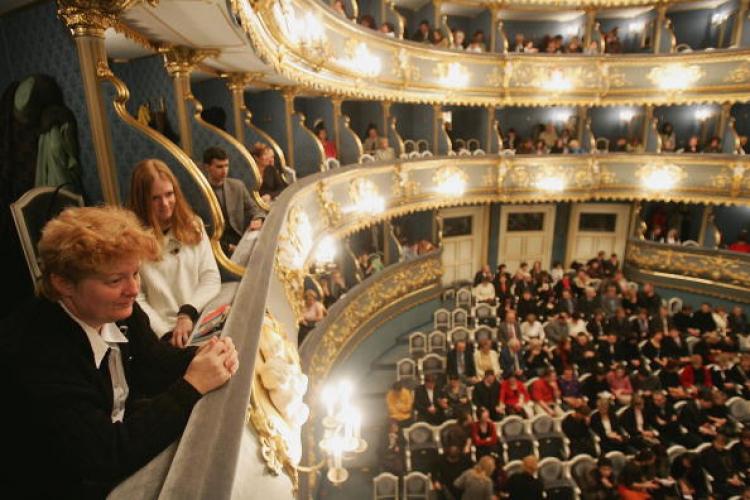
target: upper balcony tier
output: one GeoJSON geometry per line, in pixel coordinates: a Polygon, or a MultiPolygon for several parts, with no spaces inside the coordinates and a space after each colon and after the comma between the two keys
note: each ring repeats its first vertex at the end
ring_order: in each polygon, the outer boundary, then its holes
{"type": "Polygon", "coordinates": [[[161,2],[156,5],[140,4],[126,12],[125,22],[147,39],[162,43],[215,50],[204,59],[203,66],[217,73],[251,73],[269,84],[296,87],[343,97],[401,102],[455,104],[479,106],[595,105],[710,103],[747,101],[750,94],[750,48],[733,48],[708,51],[654,54],[573,54],[477,53],[453,51],[391,37],[357,25],[316,0],[291,0],[251,2],[247,0],[233,0],[229,6],[221,0],[208,0],[195,9],[176,9],[176,2],[161,2]]]}

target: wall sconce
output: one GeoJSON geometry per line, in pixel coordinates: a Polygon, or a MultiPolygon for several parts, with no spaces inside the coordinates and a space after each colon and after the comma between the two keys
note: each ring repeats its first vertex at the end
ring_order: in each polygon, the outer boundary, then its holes
{"type": "Polygon", "coordinates": [[[534,186],[541,190],[549,192],[562,192],[565,188],[567,184],[566,173],[562,168],[552,167],[542,168],[542,171],[535,176],[534,186]]]}
{"type": "Polygon", "coordinates": [[[721,13],[714,13],[711,18],[711,23],[713,26],[717,26],[723,24],[729,18],[729,14],[728,12],[725,12],[721,13]]]}
{"type": "Polygon", "coordinates": [[[688,66],[677,63],[654,67],[647,76],[650,81],[664,90],[672,90],[679,91],[690,87],[703,77],[704,73],[702,69],[696,65],[688,66]]]}
{"type": "Polygon", "coordinates": [[[366,77],[376,77],[381,73],[382,65],[381,59],[370,51],[365,43],[359,42],[352,46],[350,45],[347,46],[347,57],[338,60],[339,64],[354,72],[366,77]]]}
{"type": "Polygon", "coordinates": [[[567,123],[571,116],[572,116],[572,112],[571,112],[567,110],[558,110],[560,111],[555,111],[553,114],[553,120],[560,123],[567,123]]]}
{"type": "Polygon", "coordinates": [[[368,447],[367,442],[361,438],[361,414],[351,403],[352,388],[348,382],[342,381],[335,386],[328,386],[323,389],[322,400],[326,408],[326,414],[322,422],[324,430],[323,438],[319,443],[320,449],[324,452],[325,456],[321,462],[311,467],[297,467],[301,472],[314,472],[328,466],[327,478],[332,484],[337,485],[346,481],[350,475],[343,465],[343,459],[352,457],[350,455],[363,453],[368,447]]]}
{"type": "Polygon", "coordinates": [[[636,112],[632,109],[624,109],[619,112],[619,119],[623,122],[627,123],[631,122],[636,115],[636,112]]]}
{"type": "Polygon", "coordinates": [[[433,180],[436,185],[436,191],[441,194],[452,197],[457,197],[463,195],[466,189],[468,178],[465,172],[456,166],[449,165],[441,168],[436,172],[433,180]]]}
{"type": "Polygon", "coordinates": [[[470,75],[465,67],[459,63],[454,62],[452,63],[439,63],[436,67],[436,71],[439,83],[444,86],[459,88],[466,87],[468,84],[470,79],[470,75]]]}
{"type": "Polygon", "coordinates": [[[559,92],[563,92],[568,91],[572,89],[573,85],[569,78],[566,77],[561,70],[553,70],[550,75],[548,79],[542,85],[549,90],[559,92]]]}
{"type": "Polygon", "coordinates": [[[635,174],[640,180],[643,187],[649,190],[660,190],[667,191],[673,188],[687,176],[682,168],[673,164],[666,164],[662,165],[654,164],[649,164],[640,168],[635,174]]]}
{"type": "Polygon", "coordinates": [[[319,241],[315,250],[315,260],[317,264],[324,265],[332,263],[336,257],[337,251],[335,240],[330,236],[326,236],[319,241]]]}
{"type": "Polygon", "coordinates": [[[713,110],[706,107],[702,107],[695,111],[694,115],[696,120],[700,122],[706,122],[713,114],[713,110]]]}
{"type": "Polygon", "coordinates": [[[383,197],[379,195],[377,188],[373,182],[367,179],[359,178],[352,181],[350,188],[350,197],[352,201],[352,205],[348,210],[364,214],[374,215],[383,212],[385,208],[385,201],[383,197]]]}
{"type": "Polygon", "coordinates": [[[643,21],[635,21],[628,24],[628,31],[631,33],[641,33],[644,31],[645,27],[645,22],[643,21]]]}

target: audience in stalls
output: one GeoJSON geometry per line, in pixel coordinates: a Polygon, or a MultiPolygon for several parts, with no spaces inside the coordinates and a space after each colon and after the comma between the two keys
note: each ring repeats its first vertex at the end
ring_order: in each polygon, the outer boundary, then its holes
{"type": "MultiPolygon", "coordinates": [[[[202,396],[225,384],[238,369],[237,353],[230,338],[213,337],[204,347],[179,349],[157,339],[167,330],[154,331],[147,315],[136,301],[139,291],[139,267],[163,255],[163,233],[129,211],[111,206],[68,208],[45,225],[38,245],[41,271],[41,294],[4,321],[0,333],[0,368],[5,396],[9,398],[1,417],[4,430],[3,449],[13,457],[0,472],[4,495],[8,498],[105,498],[117,484],[147,464],[182,435],[193,408],[202,396]]],[[[171,195],[157,202],[174,207],[177,182],[152,166],[148,174],[158,181],[138,184],[150,201],[150,185],[164,181],[171,195]]],[[[182,212],[184,234],[197,246],[203,234],[201,224],[189,210],[182,212]]],[[[155,224],[167,221],[166,211],[148,210],[155,224]]]]}
{"type": "Polygon", "coordinates": [[[496,466],[494,458],[490,456],[482,456],[477,465],[463,472],[454,482],[454,486],[462,491],[461,499],[492,500],[494,491],[492,477],[496,466]]]}
{"type": "Polygon", "coordinates": [[[413,422],[414,400],[414,393],[400,381],[395,381],[386,396],[386,400],[389,417],[401,427],[407,426],[413,422]]]}
{"type": "Polygon", "coordinates": [[[536,456],[531,455],[526,457],[522,460],[522,471],[512,475],[508,479],[506,486],[508,497],[512,500],[540,500],[544,498],[542,482],[536,475],[538,468],[538,460],[536,456]]]}
{"type": "MultiPolygon", "coordinates": [[[[450,477],[456,478],[470,467],[470,449],[466,449],[467,438],[476,458],[485,456],[501,457],[504,444],[497,436],[495,423],[514,414],[527,421],[538,414],[560,419],[560,427],[569,444],[569,459],[583,453],[598,458],[613,450],[627,454],[625,467],[618,477],[605,457],[588,480],[591,487],[583,498],[668,498],[675,494],[700,496],[707,486],[700,483],[707,456],[711,463],[712,487],[724,497],[745,491],[744,472],[750,464],[750,431],[740,443],[729,449],[726,436],[733,440],[742,428],[729,413],[728,398],[750,396],[750,345],[740,341],[748,336],[748,319],[739,305],[732,308],[730,313],[705,303],[695,312],[687,305],[673,315],[650,283],[635,286],[623,278],[618,257],[601,252],[585,263],[574,263],[568,271],[558,265],[551,271],[523,262],[514,273],[501,264],[494,273],[485,265],[475,275],[474,301],[487,300],[497,307],[496,337],[475,342],[457,341],[447,354],[448,385],[440,392],[433,392],[435,414],[417,409],[416,419],[435,423],[457,415],[464,424],[446,424],[455,455],[439,458],[445,467],[455,466],[450,477]],[[683,445],[688,452],[669,461],[665,451],[672,445],[683,445]],[[487,283],[494,289],[494,300],[483,296],[487,283]],[[703,443],[711,445],[698,455],[689,452],[703,443]],[[516,320],[523,311],[524,323],[516,320]],[[478,416],[472,423],[471,411],[478,416]]],[[[514,495],[514,483],[530,479],[513,473],[508,480],[495,486],[494,495],[514,495]]],[[[424,387],[417,390],[424,396],[428,389],[427,379],[424,387]]],[[[464,494],[459,487],[450,494],[464,494]]],[[[438,481],[443,489],[448,483],[438,481]]]]}
{"type": "Polygon", "coordinates": [[[414,408],[416,412],[418,420],[427,422],[433,425],[440,425],[446,418],[445,414],[449,407],[448,399],[442,391],[436,388],[436,377],[432,374],[427,374],[424,378],[424,383],[415,389],[414,398],[414,408]]]}
{"type": "Polygon", "coordinates": [[[136,165],[131,177],[129,208],[136,214],[141,223],[153,233],[158,243],[159,259],[144,263],[139,271],[141,284],[137,302],[148,317],[151,329],[161,338],[177,347],[184,347],[203,308],[219,293],[221,281],[217,265],[203,223],[192,210],[182,192],[178,181],[167,165],[159,159],[147,159],[136,165]]]}

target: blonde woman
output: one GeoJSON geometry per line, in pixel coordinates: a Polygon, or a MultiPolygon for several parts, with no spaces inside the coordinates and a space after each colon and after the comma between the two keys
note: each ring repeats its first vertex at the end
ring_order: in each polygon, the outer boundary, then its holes
{"type": "Polygon", "coordinates": [[[217,295],[220,289],[220,276],[203,223],[195,214],[186,201],[175,176],[164,162],[156,159],[147,159],[137,165],[131,177],[130,208],[136,213],[142,224],[153,232],[159,244],[159,256],[156,261],[145,264],[141,270],[141,291],[138,297],[138,303],[148,315],[152,328],[159,338],[163,337],[177,347],[185,346],[202,309],[217,295]]]}
{"type": "Polygon", "coordinates": [[[465,471],[454,481],[454,485],[463,491],[461,496],[461,500],[493,500],[493,486],[492,475],[495,469],[495,461],[492,456],[486,455],[480,459],[478,463],[472,468],[465,471]]]}
{"type": "Polygon", "coordinates": [[[113,207],[85,207],[67,209],[45,226],[38,246],[42,272],[42,296],[4,322],[1,351],[5,404],[2,422],[7,425],[2,447],[13,457],[2,473],[3,494],[8,498],[104,498],[113,487],[147,463],[178,438],[187,424],[192,408],[203,395],[223,385],[237,370],[237,354],[230,339],[214,338],[202,349],[177,349],[156,339],[146,315],[136,302],[141,264],[159,256],[159,243],[130,211],[113,207]],[[44,480],[39,481],[39,468],[44,469],[44,480]]]}

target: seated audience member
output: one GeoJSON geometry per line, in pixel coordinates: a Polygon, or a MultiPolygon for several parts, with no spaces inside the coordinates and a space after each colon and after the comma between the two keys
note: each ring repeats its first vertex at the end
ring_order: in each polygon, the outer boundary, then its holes
{"type": "Polygon", "coordinates": [[[740,435],[740,442],[730,448],[735,470],[747,477],[750,472],[750,429],[745,428],[740,435]]]}
{"type": "Polygon", "coordinates": [[[460,30],[453,30],[453,43],[451,46],[452,49],[457,50],[465,50],[466,35],[464,31],[460,30]]]}
{"type": "Polygon", "coordinates": [[[644,283],[642,289],[637,293],[638,307],[647,309],[649,317],[654,317],[658,316],[660,308],[662,307],[662,300],[659,294],[655,290],[651,283],[644,283]]]}
{"type": "Polygon", "coordinates": [[[493,304],[495,301],[495,289],[490,278],[484,277],[480,283],[473,289],[473,294],[475,298],[477,303],[488,303],[493,304]]]}
{"type": "Polygon", "coordinates": [[[710,390],[704,389],[699,393],[697,398],[688,401],[686,405],[681,409],[678,415],[678,422],[692,435],[698,437],[704,442],[712,441],[718,432],[717,428],[710,417],[710,411],[713,406],[713,401],[710,390]]]}
{"type": "Polygon", "coordinates": [[[703,334],[707,332],[714,332],[716,329],[716,324],[713,315],[712,306],[708,303],[702,303],[699,310],[693,313],[692,322],[692,327],[699,330],[700,334],[703,334]]]}
{"type": "Polygon", "coordinates": [[[472,462],[468,455],[464,453],[462,447],[452,445],[445,448],[445,452],[439,457],[432,472],[432,480],[433,489],[437,492],[438,498],[448,498],[457,499],[461,498],[461,489],[455,486],[455,482],[464,472],[472,467],[472,462]]]}
{"type": "Polygon", "coordinates": [[[668,400],[664,391],[658,391],[653,394],[649,405],[647,406],[646,413],[649,426],[656,430],[662,443],[667,445],[680,444],[689,448],[693,448],[702,442],[700,438],[687,434],[683,435],[680,428],[677,415],[673,406],[668,400]]]}
{"type": "Polygon", "coordinates": [[[545,333],[542,324],[537,319],[536,314],[531,313],[526,316],[526,320],[522,323],[520,327],[523,341],[527,343],[533,340],[543,343],[545,339],[545,333]]]}
{"type": "Polygon", "coordinates": [[[585,404],[582,391],[582,387],[572,367],[565,367],[561,376],[557,381],[560,389],[561,397],[564,407],[569,408],[577,408],[585,404]]]}
{"type": "Polygon", "coordinates": [[[696,154],[701,152],[698,135],[690,136],[686,145],[683,152],[687,154],[696,154]]]}
{"type": "Polygon", "coordinates": [[[395,28],[392,22],[383,22],[379,28],[379,32],[390,38],[395,38],[395,28]]]}
{"type": "Polygon", "coordinates": [[[516,305],[517,318],[526,319],[530,313],[535,315],[539,314],[539,310],[537,302],[537,298],[534,297],[531,289],[525,289],[522,293],[516,305]]]}
{"type": "Polygon", "coordinates": [[[413,41],[421,43],[430,43],[430,23],[426,20],[422,20],[418,26],[417,31],[412,38],[413,41]]]}
{"type": "Polygon", "coordinates": [[[662,355],[667,358],[667,365],[670,360],[675,360],[681,363],[687,363],[690,359],[690,354],[689,347],[676,327],[674,327],[669,330],[667,335],[663,341],[662,355]]]}
{"type": "Polygon", "coordinates": [[[670,479],[662,479],[657,477],[656,463],[656,455],[650,449],[645,449],[638,452],[632,459],[628,460],[620,473],[618,491],[622,500],[633,500],[639,498],[649,499],[654,498],[664,498],[668,494],[672,494],[674,490],[674,481],[670,479]]]}
{"type": "Polygon", "coordinates": [[[680,498],[708,498],[708,487],[705,476],[705,472],[700,465],[700,460],[693,452],[686,452],[676,457],[672,462],[670,469],[670,475],[676,482],[676,488],[680,498]]]}
{"type": "Polygon", "coordinates": [[[714,136],[710,138],[710,139],[708,144],[703,148],[703,153],[722,153],[721,142],[718,136],[714,136]]]}
{"type": "Polygon", "coordinates": [[[448,376],[448,383],[443,390],[443,393],[448,402],[448,407],[445,412],[447,418],[457,418],[460,414],[470,412],[471,408],[467,387],[461,381],[457,376],[448,376]]]}
{"type": "Polygon", "coordinates": [[[322,321],[327,314],[327,310],[320,300],[316,291],[308,289],[304,293],[304,308],[301,323],[300,321],[298,336],[298,343],[301,345],[308,333],[314,329],[318,322],[322,321]]]}
{"type": "Polygon", "coordinates": [[[617,401],[620,405],[629,405],[633,394],[633,389],[628,376],[624,365],[621,364],[616,366],[613,370],[608,373],[607,380],[610,388],[610,392],[614,395],[617,401]]]}
{"type": "Polygon", "coordinates": [[[581,485],[581,498],[584,500],[621,500],[617,490],[618,485],[611,460],[605,457],[601,457],[597,462],[597,466],[590,471],[583,479],[583,484],[581,485]]]}
{"type": "Polygon", "coordinates": [[[668,308],[664,306],[659,308],[659,314],[653,318],[652,324],[651,328],[652,332],[659,331],[665,336],[667,336],[669,331],[674,327],[674,323],[670,315],[668,308]]]}
{"type": "Polygon", "coordinates": [[[470,384],[476,383],[478,379],[473,354],[467,348],[465,341],[457,341],[453,349],[448,352],[447,359],[447,372],[448,376],[456,376],[460,378],[462,382],[470,384]]]}
{"type": "Polygon", "coordinates": [[[741,231],[738,236],[736,241],[728,246],[728,249],[731,251],[745,253],[750,253],[750,244],[748,241],[749,237],[747,231],[741,231]]]}
{"type": "Polygon", "coordinates": [[[529,341],[524,357],[526,368],[526,373],[529,378],[538,376],[552,366],[552,358],[547,347],[543,345],[541,341],[534,339],[529,341]]]}
{"type": "Polygon", "coordinates": [[[615,311],[615,315],[608,320],[607,330],[614,333],[617,339],[625,338],[632,330],[632,326],[628,319],[626,311],[623,307],[618,307],[615,311]]]}
{"type": "Polygon", "coordinates": [[[362,144],[364,153],[368,153],[372,154],[376,150],[379,137],[379,133],[376,124],[370,123],[367,127],[365,134],[365,139],[362,144]]]}
{"type": "Polygon", "coordinates": [[[321,120],[315,127],[314,132],[317,138],[323,147],[324,153],[326,159],[331,158],[337,158],[338,154],[336,146],[334,142],[328,139],[328,135],[327,130],[324,123],[321,120]]]}
{"type": "Polygon", "coordinates": [[[388,139],[387,137],[380,137],[377,143],[377,147],[373,154],[377,161],[394,160],[396,156],[393,148],[389,146],[388,139]]]}
{"type": "Polygon", "coordinates": [[[476,30],[473,35],[470,43],[466,50],[469,52],[485,52],[487,49],[484,38],[484,32],[481,30],[476,30]]]}
{"type": "Polygon", "coordinates": [[[535,476],[538,468],[538,460],[536,456],[531,455],[526,457],[522,461],[522,471],[510,476],[506,484],[509,500],[540,500],[544,498],[542,481],[535,476]]]}
{"type": "Polygon", "coordinates": [[[609,398],[605,397],[601,397],[596,401],[597,410],[591,417],[590,426],[591,430],[599,436],[601,452],[605,454],[611,451],[620,451],[626,453],[632,451],[628,444],[628,440],[621,426],[619,419],[612,409],[609,398]]]}
{"type": "Polygon", "coordinates": [[[449,48],[449,41],[444,36],[442,32],[438,29],[432,29],[430,36],[430,43],[434,46],[444,48],[449,48]]]}
{"type": "Polygon", "coordinates": [[[699,335],[699,330],[693,328],[693,324],[692,320],[693,314],[693,310],[691,306],[685,303],[681,309],[681,310],[675,313],[672,318],[674,325],[683,335],[699,335]]]}
{"type": "Polygon", "coordinates": [[[570,444],[570,453],[571,457],[580,454],[587,454],[593,457],[597,456],[594,437],[590,430],[590,408],[586,405],[582,405],[574,409],[574,410],[562,420],[562,429],[570,444]]]}
{"type": "Polygon", "coordinates": [[[679,369],[680,365],[679,361],[674,359],[670,359],[665,367],[661,371],[659,374],[659,379],[663,389],[666,390],[671,400],[679,400],[689,398],[689,393],[683,385],[680,379],[679,369]]]}
{"type": "Polygon", "coordinates": [[[137,300],[140,263],[158,258],[161,252],[159,240],[131,212],[115,207],[68,208],[44,227],[38,247],[42,274],[40,295],[3,322],[0,332],[0,369],[8,403],[2,413],[2,423],[6,433],[2,446],[13,458],[2,469],[3,494],[10,498],[104,498],[118,483],[148,463],[182,434],[193,408],[201,396],[223,385],[238,370],[237,354],[230,338],[213,338],[200,349],[177,349],[158,340],[137,300]]]}
{"type": "Polygon", "coordinates": [[[500,355],[500,361],[504,377],[513,372],[518,377],[523,377],[526,370],[525,361],[521,351],[521,342],[516,338],[512,338],[505,347],[502,348],[500,355]]]}
{"type": "Polygon", "coordinates": [[[554,348],[553,355],[552,364],[555,370],[561,373],[566,367],[573,366],[571,359],[572,349],[572,340],[568,337],[554,348]]]}
{"type": "Polygon", "coordinates": [[[700,460],[703,467],[713,479],[711,484],[715,494],[722,498],[728,498],[742,494],[745,487],[745,482],[734,465],[730,451],[726,447],[728,440],[727,436],[722,433],[717,433],[712,440],[712,445],[701,452],[700,460]]]}
{"type": "Polygon", "coordinates": [[[482,407],[486,408],[490,413],[492,420],[500,420],[500,386],[493,372],[489,370],[485,372],[483,380],[474,386],[472,397],[474,403],[477,408],[482,407]]]}
{"type": "Polygon", "coordinates": [[[661,383],[657,375],[650,371],[644,366],[640,366],[630,378],[634,392],[640,394],[645,397],[650,397],[654,392],[661,391],[662,389],[661,383]]]}
{"type": "Polygon", "coordinates": [[[159,245],[159,260],[145,263],[140,269],[141,289],[137,300],[139,305],[148,316],[151,328],[160,338],[165,337],[178,347],[184,347],[202,310],[220,291],[220,276],[207,234],[200,219],[193,213],[183,195],[177,180],[169,168],[161,160],[149,159],[139,163],[132,174],[129,206],[136,214],[142,224],[153,232],[159,245]]]}
{"type": "Polygon", "coordinates": [[[595,312],[601,308],[602,306],[601,298],[593,287],[586,287],[584,293],[584,297],[579,300],[577,304],[577,309],[584,320],[589,320],[594,316],[595,312]]]}
{"type": "Polygon", "coordinates": [[[586,330],[591,338],[595,341],[604,335],[606,322],[606,318],[604,313],[600,308],[594,314],[592,318],[588,321],[586,326],[586,330]]]}
{"type": "Polygon", "coordinates": [[[550,416],[555,417],[562,415],[562,411],[559,404],[560,396],[560,391],[557,385],[555,370],[549,369],[536,380],[532,384],[530,390],[531,398],[534,403],[534,409],[537,414],[546,414],[550,416]]]}
{"type": "Polygon", "coordinates": [[[279,167],[276,168],[274,152],[272,148],[265,144],[258,142],[252,147],[251,152],[257,164],[262,182],[258,193],[268,202],[275,200],[279,195],[287,186],[286,182],[279,167]]]}
{"type": "Polygon", "coordinates": [[[440,390],[436,389],[436,377],[432,374],[427,374],[424,378],[424,384],[420,385],[415,391],[414,396],[414,407],[417,412],[417,416],[418,420],[427,422],[433,425],[440,425],[445,419],[445,412],[448,408],[448,400],[440,390]]]}
{"type": "Polygon", "coordinates": [[[629,436],[631,440],[631,444],[637,448],[642,449],[658,446],[661,442],[658,431],[651,426],[645,406],[644,398],[637,394],[632,397],[630,406],[625,409],[620,418],[622,426],[629,436]]]}
{"type": "MultiPolygon", "coordinates": [[[[229,169],[229,158],[225,151],[216,147],[210,147],[203,153],[203,166],[210,184],[218,200],[225,219],[225,224],[221,242],[222,247],[227,254],[231,255],[246,231],[257,231],[261,228],[266,215],[265,211],[258,206],[242,181],[228,177],[229,169]]],[[[276,169],[271,165],[270,169],[276,169]]],[[[135,182],[135,171],[133,181],[135,182]]]]}
{"type": "Polygon", "coordinates": [[[405,439],[397,421],[391,420],[388,423],[388,431],[385,440],[381,442],[380,459],[380,465],[381,471],[390,473],[396,475],[402,475],[406,471],[404,459],[405,439]]]}
{"type": "Polygon", "coordinates": [[[651,331],[650,319],[648,310],[646,308],[642,308],[638,311],[638,315],[631,321],[633,333],[641,340],[648,338],[651,331]]]}
{"type": "Polygon", "coordinates": [[[565,312],[560,312],[555,319],[550,320],[544,328],[546,339],[554,346],[559,344],[569,338],[569,331],[568,314],[565,312]]]}
{"type": "Polygon", "coordinates": [[[710,371],[703,363],[702,357],[696,353],[690,357],[690,364],[684,367],[680,375],[680,382],[688,394],[695,395],[701,387],[710,388],[714,387],[710,371]]]}
{"type": "Polygon", "coordinates": [[[733,365],[732,361],[734,357],[733,353],[722,352],[717,355],[715,365],[710,369],[712,381],[712,385],[726,394],[733,396],[741,396],[741,389],[736,383],[732,376],[732,369],[733,365]]]}
{"type": "Polygon", "coordinates": [[[617,336],[614,331],[610,330],[602,337],[597,341],[597,357],[598,363],[607,368],[611,367],[616,363],[617,355],[617,336]]]}
{"type": "Polygon", "coordinates": [[[571,362],[577,365],[582,373],[591,373],[597,364],[597,354],[595,345],[590,339],[586,332],[578,332],[572,345],[571,352],[571,362]]]}
{"type": "Polygon", "coordinates": [[[495,461],[493,457],[489,456],[483,456],[475,466],[463,472],[461,476],[456,479],[454,483],[455,487],[462,491],[461,499],[491,499],[493,496],[493,474],[495,470],[495,461]]]}
{"type": "Polygon", "coordinates": [[[494,372],[495,376],[498,377],[501,375],[501,370],[498,352],[492,349],[492,344],[491,340],[486,338],[481,340],[479,343],[479,349],[474,352],[474,360],[476,369],[478,373],[485,373],[489,370],[494,372]]]}
{"type": "Polygon", "coordinates": [[[743,353],[740,357],[740,361],[733,366],[731,373],[732,380],[736,383],[739,390],[741,390],[743,397],[748,398],[750,397],[750,353],[743,353]]]}
{"type": "Polygon", "coordinates": [[[336,13],[346,18],[347,16],[344,5],[343,0],[335,0],[333,4],[333,8],[336,13]]]}
{"type": "Polygon", "coordinates": [[[477,421],[473,423],[472,432],[472,441],[475,448],[477,458],[492,454],[497,455],[499,450],[498,443],[498,438],[496,428],[494,423],[490,416],[490,411],[484,407],[478,407],[477,411],[478,417],[477,421]]]}
{"type": "Polygon", "coordinates": [[[617,309],[621,308],[622,303],[621,299],[617,294],[617,287],[614,285],[609,285],[606,289],[603,297],[602,298],[602,309],[607,319],[614,317],[617,309]]]}
{"type": "Polygon", "coordinates": [[[499,413],[506,415],[514,414],[524,417],[531,417],[534,411],[529,411],[528,407],[531,403],[531,399],[524,384],[517,378],[515,374],[510,373],[502,383],[500,390],[500,398],[499,413]]]}
{"type": "Polygon", "coordinates": [[[498,334],[499,340],[506,345],[511,339],[521,339],[521,331],[520,324],[517,320],[515,311],[510,310],[505,313],[505,317],[498,327],[498,334]]]}
{"type": "Polygon", "coordinates": [[[386,400],[389,418],[397,422],[402,427],[409,426],[413,420],[414,394],[400,381],[396,381],[386,395],[386,400]]]}

